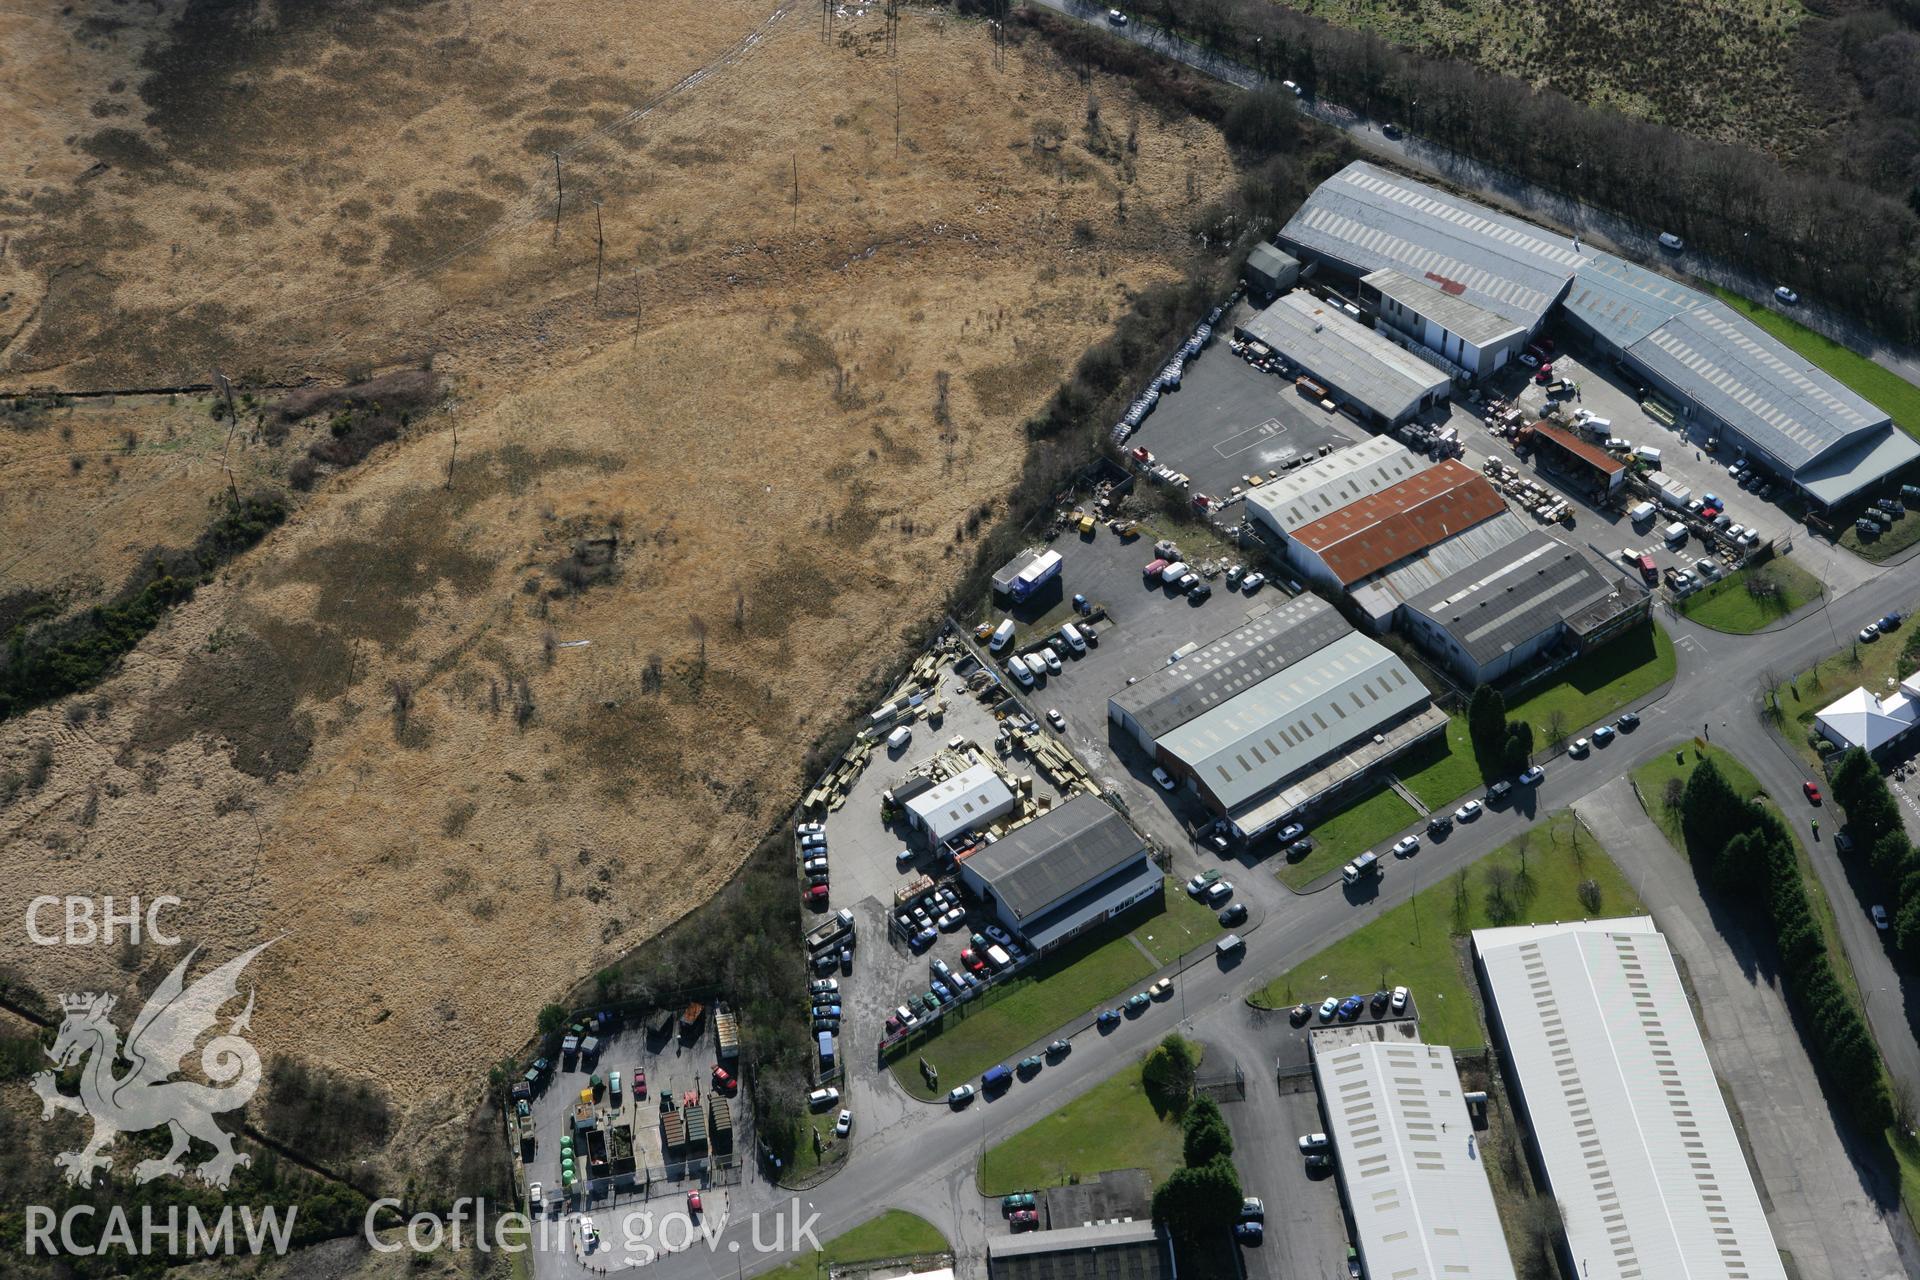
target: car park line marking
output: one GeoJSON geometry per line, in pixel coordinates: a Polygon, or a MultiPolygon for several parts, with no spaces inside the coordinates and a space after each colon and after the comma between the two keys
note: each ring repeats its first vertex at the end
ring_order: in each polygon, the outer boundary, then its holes
{"type": "Polygon", "coordinates": [[[1274,437],[1284,434],[1290,429],[1276,417],[1215,443],[1213,450],[1219,458],[1229,458],[1256,448],[1274,437]],[[1236,447],[1228,447],[1237,441],[1246,441],[1236,447]]]}

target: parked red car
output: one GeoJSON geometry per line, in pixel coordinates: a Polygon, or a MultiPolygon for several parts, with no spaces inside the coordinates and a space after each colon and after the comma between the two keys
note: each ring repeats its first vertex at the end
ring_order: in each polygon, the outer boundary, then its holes
{"type": "Polygon", "coordinates": [[[829,888],[827,884],[813,885],[805,891],[804,900],[810,905],[827,903],[829,895],[829,888]]]}
{"type": "Polygon", "coordinates": [[[648,1097],[647,1077],[645,1071],[640,1069],[634,1069],[632,1086],[635,1099],[644,1100],[648,1097]]]}
{"type": "Polygon", "coordinates": [[[1803,786],[1803,791],[1810,804],[1818,805],[1822,804],[1822,796],[1819,788],[1811,781],[1804,781],[1803,786]]]}
{"type": "Polygon", "coordinates": [[[697,1216],[703,1211],[702,1201],[698,1191],[688,1191],[687,1201],[689,1213],[697,1216]]]}
{"type": "Polygon", "coordinates": [[[723,1067],[717,1064],[713,1067],[712,1076],[714,1087],[721,1092],[731,1094],[736,1086],[735,1078],[723,1067]]]}

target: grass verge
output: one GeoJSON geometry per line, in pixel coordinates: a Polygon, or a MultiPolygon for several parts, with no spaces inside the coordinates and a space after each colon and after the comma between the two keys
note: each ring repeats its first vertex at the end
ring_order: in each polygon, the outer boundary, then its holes
{"type": "Polygon", "coordinates": [[[1473,995],[1464,938],[1473,928],[1637,913],[1644,909],[1630,885],[1593,836],[1570,811],[1561,810],[1515,840],[1426,889],[1268,984],[1250,999],[1258,1007],[1279,1009],[1301,1002],[1405,984],[1413,993],[1425,1040],[1462,1051],[1483,1048],[1486,1039],[1473,995]],[[1589,910],[1580,897],[1580,884],[1590,878],[1598,887],[1597,909],[1589,910]]]}
{"type": "Polygon", "coordinates": [[[1763,565],[1739,570],[1682,599],[1680,612],[1699,624],[1725,632],[1743,634],[1759,631],[1824,594],[1819,580],[1789,559],[1777,558],[1763,565]],[[1777,593],[1756,595],[1748,588],[1759,581],[1777,585],[1777,593]]]}
{"type": "Polygon", "coordinates": [[[1315,843],[1313,850],[1297,861],[1283,862],[1275,874],[1286,884],[1298,890],[1334,870],[1359,853],[1379,844],[1414,821],[1420,815],[1392,788],[1383,788],[1369,794],[1315,825],[1311,833],[1315,843]]]}
{"type": "MultiPolygon", "coordinates": [[[[1569,677],[1526,697],[1509,710],[1510,718],[1527,720],[1534,727],[1537,744],[1552,746],[1556,712],[1559,731],[1570,737],[1583,726],[1602,720],[1673,678],[1677,666],[1671,640],[1651,621],[1644,627],[1615,641],[1578,663],[1569,677]]],[[[1475,758],[1464,711],[1451,717],[1444,737],[1408,755],[1399,772],[1400,781],[1431,811],[1447,808],[1486,781],[1475,758]]]]}
{"type": "MultiPolygon", "coordinates": [[[[1633,778],[1647,810],[1665,834],[1676,856],[1686,857],[1678,811],[1665,803],[1667,780],[1676,778],[1683,782],[1702,761],[1711,758],[1732,787],[1741,795],[1758,799],[1774,807],[1779,805],[1737,758],[1715,746],[1688,741],[1680,744],[1634,771],[1633,778]]],[[[1835,914],[1796,825],[1790,820],[1785,824],[1792,836],[1807,895],[1840,986],[1857,1010],[1863,1007],[1858,981],[1839,936],[1835,914]]],[[[1883,1131],[1889,1167],[1896,1171],[1900,1185],[1901,1197],[1909,1222],[1920,1222],[1920,1142],[1894,1125],[1883,1131]]]]}
{"type": "Polygon", "coordinates": [[[1213,913],[1187,896],[1179,885],[1169,879],[1164,885],[1162,905],[1143,917],[1131,916],[1114,926],[1068,944],[1007,985],[1004,994],[967,1006],[967,1014],[925,1042],[902,1051],[891,1065],[897,1080],[912,1095],[925,1100],[937,1097],[1125,990],[1173,959],[1221,932],[1213,913]],[[937,1068],[941,1085],[930,1090],[918,1066],[923,1057],[937,1068]]]}
{"type": "Polygon", "coordinates": [[[1778,709],[1781,730],[1800,756],[1812,766],[1818,767],[1818,756],[1808,742],[1817,712],[1856,686],[1884,692],[1889,678],[1896,681],[1912,671],[1910,665],[1919,656],[1905,653],[1909,632],[1905,625],[1900,631],[1865,644],[1849,636],[1844,647],[1786,680],[1770,669],[1756,673],[1762,691],[1770,691],[1771,704],[1778,709]]]}
{"type": "Polygon", "coordinates": [[[889,1210],[877,1218],[827,1241],[822,1249],[810,1255],[763,1274],[760,1280],[810,1280],[827,1275],[832,1267],[897,1258],[920,1257],[948,1252],[950,1243],[934,1226],[916,1215],[900,1210],[889,1210]]]}
{"type": "Polygon", "coordinates": [[[1112,1169],[1145,1169],[1156,1187],[1183,1162],[1183,1132],[1177,1116],[1157,1112],[1146,1093],[1142,1079],[1144,1056],[1087,1093],[988,1150],[980,1163],[979,1185],[982,1194],[997,1195],[1058,1185],[1112,1169]]]}
{"type": "Polygon", "coordinates": [[[1556,725],[1569,736],[1582,727],[1601,720],[1674,678],[1677,665],[1672,641],[1658,625],[1650,621],[1571,664],[1566,677],[1508,706],[1509,720],[1524,719],[1533,726],[1538,744],[1552,744],[1556,725]]]}
{"type": "Polygon", "coordinates": [[[1715,294],[1773,336],[1889,414],[1905,432],[1920,438],[1920,388],[1872,361],[1864,355],[1831,340],[1769,307],[1715,286],[1715,294]]]}

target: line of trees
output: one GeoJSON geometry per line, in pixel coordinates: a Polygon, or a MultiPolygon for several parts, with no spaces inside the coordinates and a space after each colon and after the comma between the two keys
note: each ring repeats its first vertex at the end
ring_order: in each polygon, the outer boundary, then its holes
{"type": "Polygon", "coordinates": [[[31,609],[0,640],[0,720],[89,687],[110,673],[120,659],[147,635],[173,605],[191,597],[197,585],[210,580],[215,570],[256,543],[286,518],[289,509],[284,496],[278,493],[242,496],[223,491],[214,500],[215,516],[196,541],[186,549],[157,548],[146,556],[111,601],[59,621],[41,622],[31,609]]]}
{"type": "Polygon", "coordinates": [[[1216,1101],[1193,1093],[1198,1056],[1194,1046],[1178,1035],[1168,1035],[1152,1053],[1143,1068],[1143,1086],[1157,1112],[1181,1115],[1183,1132],[1183,1164],[1153,1194],[1152,1215],[1155,1225],[1166,1229],[1178,1246],[1189,1246],[1220,1235],[1237,1219],[1242,1200],[1241,1183],[1231,1159],[1234,1147],[1231,1133],[1216,1101]]]}
{"type": "Polygon", "coordinates": [[[1269,75],[1289,77],[1315,93],[1379,119],[1396,119],[1434,142],[1651,228],[1682,234],[1697,248],[1767,279],[1794,280],[1822,302],[1852,313],[1889,337],[1920,342],[1920,192],[1889,195],[1837,174],[1790,170],[1762,151],[1703,139],[1575,101],[1556,91],[1458,62],[1423,57],[1364,31],[1350,30],[1264,0],[1161,1],[1147,12],[1161,24],[1269,75]]]}
{"type": "Polygon", "coordinates": [[[1679,815],[1684,843],[1698,873],[1715,891],[1766,923],[1777,945],[1783,988],[1804,1026],[1803,1039],[1811,1057],[1845,1110],[1870,1131],[1884,1127],[1892,1119],[1892,1106],[1875,1042],[1862,1016],[1837,977],[1821,929],[1814,917],[1792,834],[1772,809],[1739,795],[1710,758],[1694,768],[1681,794],[1679,815]]]}
{"type": "Polygon", "coordinates": [[[1888,889],[1895,945],[1908,956],[1920,954],[1920,855],[1905,832],[1898,804],[1880,771],[1864,750],[1856,747],[1844,753],[1831,773],[1832,796],[1848,817],[1849,858],[1864,863],[1873,878],[1888,889]]]}

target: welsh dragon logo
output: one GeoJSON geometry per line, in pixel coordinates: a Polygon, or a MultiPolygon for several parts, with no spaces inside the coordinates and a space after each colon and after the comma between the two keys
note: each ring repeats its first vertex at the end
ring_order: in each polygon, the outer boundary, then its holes
{"type": "Polygon", "coordinates": [[[123,1047],[109,1017],[117,1001],[110,995],[91,993],[63,996],[64,1019],[48,1055],[60,1069],[83,1062],[77,1096],[60,1093],[54,1070],[39,1072],[31,1083],[43,1102],[43,1120],[52,1118],[56,1108],[90,1117],[95,1124],[90,1141],[81,1149],[54,1156],[70,1185],[90,1185],[96,1170],[111,1169],[112,1158],[104,1153],[118,1135],[167,1126],[173,1145],[163,1158],[140,1161],[134,1172],[137,1182],[189,1172],[180,1161],[195,1137],[216,1149],[215,1157],[191,1171],[208,1184],[225,1189],[236,1166],[250,1164],[250,1157],[233,1149],[231,1136],[215,1122],[216,1114],[242,1107],[256,1092],[262,1075],[259,1054],[239,1033],[249,1028],[255,994],[250,991],[245,1009],[200,1051],[200,1066],[212,1086],[173,1078],[226,1003],[237,997],[239,974],[271,941],[244,953],[186,987],[183,977],[200,950],[196,947],[169,974],[142,1008],[123,1047]],[[123,1059],[130,1069],[116,1076],[115,1068],[123,1059]]]}

